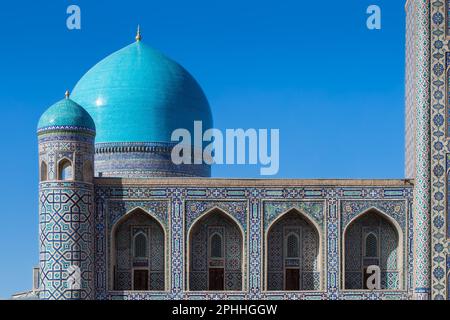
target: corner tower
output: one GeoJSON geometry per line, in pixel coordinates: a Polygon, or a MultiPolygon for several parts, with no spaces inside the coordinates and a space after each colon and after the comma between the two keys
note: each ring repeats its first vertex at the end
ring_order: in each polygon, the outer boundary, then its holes
{"type": "Polygon", "coordinates": [[[83,299],[92,299],[94,295],[94,283],[93,247],[94,191],[93,183],[94,171],[94,150],[95,126],[92,118],[83,108],[71,100],[67,91],[66,97],[49,108],[41,117],[38,124],[39,168],[40,181],[39,186],[39,222],[40,256],[40,299],[58,300],[83,299]]]}

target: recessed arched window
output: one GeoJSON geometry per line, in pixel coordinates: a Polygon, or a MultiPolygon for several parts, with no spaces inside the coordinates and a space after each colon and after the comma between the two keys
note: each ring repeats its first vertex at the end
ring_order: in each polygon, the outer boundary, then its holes
{"type": "Polygon", "coordinates": [[[147,238],[145,234],[141,232],[136,235],[134,239],[134,257],[137,258],[146,258],[147,256],[147,238]]]}
{"type": "Polygon", "coordinates": [[[374,257],[378,257],[378,240],[376,235],[372,233],[370,233],[366,236],[365,245],[365,256],[373,258],[374,257]]]}
{"type": "Polygon", "coordinates": [[[299,237],[295,234],[289,234],[286,241],[286,254],[287,258],[299,258],[299,237]]]}
{"type": "Polygon", "coordinates": [[[47,165],[45,161],[42,161],[40,167],[40,181],[47,181],[48,179],[48,169],[47,165]]]}
{"type": "Polygon", "coordinates": [[[58,168],[59,173],[58,174],[58,179],[61,180],[73,180],[73,170],[72,165],[70,161],[66,159],[60,161],[58,168]]]}
{"type": "Polygon", "coordinates": [[[210,257],[213,258],[223,258],[222,236],[217,233],[216,233],[212,235],[210,241],[210,257]]]}
{"type": "Polygon", "coordinates": [[[93,169],[91,161],[87,161],[84,163],[83,170],[83,180],[86,182],[91,182],[93,181],[93,177],[94,173],[93,174],[93,169]]]}

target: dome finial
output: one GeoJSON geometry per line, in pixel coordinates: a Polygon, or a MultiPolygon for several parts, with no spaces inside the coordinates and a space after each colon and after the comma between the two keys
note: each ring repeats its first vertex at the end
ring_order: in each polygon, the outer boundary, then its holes
{"type": "Polygon", "coordinates": [[[65,94],[65,98],[68,99],[69,99],[70,95],[70,91],[68,90],[66,90],[65,94]]]}
{"type": "Polygon", "coordinates": [[[138,25],[137,28],[137,33],[135,38],[137,42],[141,41],[142,38],[140,29],[140,25],[138,25]]]}

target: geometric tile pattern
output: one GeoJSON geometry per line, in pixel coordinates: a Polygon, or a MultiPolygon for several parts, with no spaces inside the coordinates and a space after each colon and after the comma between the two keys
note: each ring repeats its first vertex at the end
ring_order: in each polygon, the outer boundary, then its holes
{"type": "Polygon", "coordinates": [[[62,299],[88,299],[93,296],[93,257],[92,238],[93,214],[92,210],[93,200],[92,188],[79,184],[45,183],[40,186],[40,217],[39,221],[40,233],[41,299],[57,300],[62,299]],[[80,289],[69,286],[70,266],[77,266],[81,271],[81,284],[80,289]]]}
{"type": "Polygon", "coordinates": [[[415,73],[415,30],[414,7],[414,1],[410,1],[405,5],[406,17],[406,31],[405,54],[405,65],[406,69],[405,76],[405,178],[409,179],[413,179],[415,175],[415,157],[416,127],[416,120],[415,73]]]}
{"type": "Polygon", "coordinates": [[[430,73],[429,82],[431,102],[429,124],[431,135],[430,147],[431,151],[426,159],[430,161],[429,171],[431,175],[430,187],[431,193],[431,202],[429,216],[429,224],[431,228],[429,245],[430,249],[430,256],[429,275],[431,287],[431,298],[439,300],[450,299],[447,290],[447,278],[445,274],[446,266],[446,257],[449,251],[449,244],[446,223],[448,223],[448,212],[446,204],[449,193],[447,177],[448,167],[448,155],[450,151],[448,143],[448,135],[446,122],[448,122],[448,85],[446,59],[447,54],[450,50],[447,37],[448,33],[447,26],[448,17],[446,7],[448,2],[432,0],[430,4],[429,21],[429,32],[432,42],[427,46],[430,50],[430,73]]]}
{"type": "MultiPolygon", "coordinates": [[[[95,286],[97,299],[285,299],[406,299],[412,295],[412,239],[414,235],[411,211],[413,186],[404,183],[394,186],[373,185],[349,187],[341,186],[309,186],[293,187],[281,185],[270,187],[243,181],[244,187],[229,186],[227,180],[193,179],[177,179],[173,185],[168,180],[163,183],[152,180],[105,179],[96,179],[95,196],[96,209],[95,222],[95,286]],[[166,203],[166,214],[150,212],[168,231],[168,245],[170,249],[166,250],[167,272],[167,291],[150,292],[116,291],[110,290],[109,242],[111,229],[108,225],[111,218],[117,214],[108,208],[125,208],[123,212],[132,210],[133,206],[143,208],[151,203],[166,203]],[[389,289],[377,292],[343,290],[341,265],[341,218],[349,214],[344,209],[349,206],[361,213],[365,212],[364,202],[397,222],[403,233],[403,275],[401,279],[394,272],[382,274],[383,284],[390,289],[402,286],[402,290],[389,289]],[[203,291],[187,291],[187,280],[204,283],[205,273],[188,275],[187,241],[189,229],[207,213],[220,210],[230,215],[243,231],[242,291],[207,292],[203,291]],[[308,217],[310,223],[314,224],[320,235],[321,257],[313,269],[306,267],[302,280],[306,287],[315,289],[297,292],[267,291],[265,276],[265,238],[269,221],[273,221],[292,209],[299,211],[308,217]]],[[[304,242],[314,244],[314,238],[305,237],[304,242]]],[[[230,275],[230,286],[242,279],[236,280],[230,275]]],[[[306,265],[316,259],[306,256],[306,265]]],[[[230,266],[241,265],[233,262],[230,266]]]]}
{"type": "Polygon", "coordinates": [[[368,213],[357,218],[347,229],[345,235],[345,289],[363,289],[363,268],[367,267],[372,264],[379,265],[381,273],[381,289],[392,289],[394,290],[399,288],[399,270],[403,269],[398,264],[398,258],[397,256],[399,244],[397,232],[393,226],[384,218],[376,213],[376,211],[369,211],[368,213]],[[365,258],[364,242],[368,234],[372,234],[376,236],[378,243],[375,244],[375,255],[365,258]]]}
{"type": "Polygon", "coordinates": [[[445,273],[446,267],[446,257],[449,251],[449,215],[448,200],[450,188],[448,178],[450,146],[448,142],[450,123],[449,112],[450,108],[449,99],[450,88],[449,75],[449,20],[449,0],[413,0],[407,2],[406,10],[407,14],[407,48],[406,55],[407,93],[406,102],[410,107],[415,104],[411,113],[415,114],[415,188],[414,205],[415,225],[414,250],[415,254],[414,283],[417,299],[426,299],[430,298],[439,300],[450,299],[448,292],[448,280],[445,273]]]}
{"type": "Polygon", "coordinates": [[[345,200],[341,201],[342,215],[341,219],[342,227],[345,228],[355,217],[373,209],[386,213],[391,217],[395,219],[402,229],[405,230],[406,226],[406,220],[407,218],[404,214],[406,205],[405,201],[399,200],[373,201],[349,201],[345,200]]]}
{"type": "Polygon", "coordinates": [[[114,284],[115,290],[132,290],[131,275],[135,267],[141,270],[148,270],[149,274],[148,283],[149,290],[156,291],[163,291],[165,286],[164,281],[165,277],[164,272],[165,257],[164,250],[164,232],[159,223],[148,215],[143,211],[138,209],[127,215],[127,219],[121,221],[120,225],[117,225],[114,236],[115,240],[112,244],[115,248],[115,267],[116,272],[114,284]],[[135,258],[133,251],[133,238],[138,233],[144,233],[147,241],[146,252],[143,258],[135,258]]]}
{"type": "Polygon", "coordinates": [[[187,215],[185,216],[186,222],[186,232],[190,229],[197,218],[206,212],[214,208],[218,208],[234,217],[240,223],[242,228],[246,231],[247,221],[247,201],[219,201],[215,202],[209,201],[185,201],[187,215]]]}
{"type": "Polygon", "coordinates": [[[95,297],[94,278],[94,187],[92,183],[93,171],[86,169],[85,163],[93,163],[94,151],[94,133],[78,127],[49,129],[38,133],[39,147],[39,163],[45,163],[47,168],[44,181],[39,183],[39,222],[40,256],[40,298],[52,300],[89,299],[95,297]],[[71,181],[56,181],[61,175],[58,171],[61,161],[69,161],[73,171],[71,181]]]}
{"type": "Polygon", "coordinates": [[[267,249],[268,252],[267,257],[267,290],[276,291],[282,291],[285,286],[284,282],[285,268],[299,268],[300,278],[299,284],[300,290],[320,290],[319,251],[319,236],[314,226],[309,224],[303,217],[294,210],[283,216],[274,223],[268,232],[267,249]],[[300,259],[289,259],[285,256],[287,251],[286,244],[286,237],[291,234],[295,234],[300,240],[300,248],[296,249],[300,252],[300,259]]]}
{"type": "Polygon", "coordinates": [[[212,211],[206,216],[204,216],[192,227],[190,240],[188,240],[190,249],[189,278],[189,290],[196,291],[206,291],[208,287],[208,277],[209,267],[220,267],[224,268],[224,290],[231,291],[242,291],[242,268],[243,254],[242,249],[243,241],[241,231],[234,221],[229,218],[221,211],[216,211],[212,211]],[[219,234],[223,240],[224,251],[223,260],[209,260],[209,239],[214,234],[219,234]]]}
{"type": "Polygon", "coordinates": [[[323,201],[299,201],[295,202],[291,201],[272,201],[264,203],[265,216],[264,223],[266,228],[276,219],[282,214],[293,208],[295,208],[301,212],[303,212],[307,215],[320,226],[324,224],[324,205],[323,201]]]}
{"type": "Polygon", "coordinates": [[[429,299],[431,290],[430,275],[430,256],[430,227],[431,204],[430,200],[431,192],[431,180],[430,147],[431,143],[430,128],[430,8],[430,0],[416,0],[407,2],[407,21],[413,21],[407,24],[412,31],[407,31],[407,38],[406,42],[413,45],[415,51],[413,60],[407,60],[407,74],[413,70],[414,84],[414,90],[408,92],[410,99],[415,102],[415,166],[414,211],[415,220],[414,257],[415,264],[414,275],[415,299],[429,299]]]}
{"type": "Polygon", "coordinates": [[[448,254],[447,257],[447,264],[446,268],[447,274],[447,298],[450,291],[450,254],[448,254]]]}
{"type": "Polygon", "coordinates": [[[431,187],[431,180],[430,173],[431,169],[430,158],[430,146],[431,142],[430,131],[430,61],[430,23],[429,18],[430,14],[429,1],[415,1],[416,11],[415,10],[416,27],[416,80],[416,94],[417,112],[416,119],[417,123],[416,132],[416,152],[415,203],[414,211],[415,215],[415,231],[416,235],[415,240],[415,290],[417,299],[429,299],[431,287],[430,270],[431,265],[430,256],[430,233],[431,205],[430,201],[431,187]]]}
{"type": "MultiPolygon", "coordinates": [[[[131,248],[130,231],[127,227],[123,228],[124,225],[129,226],[134,220],[136,225],[150,227],[149,241],[150,239],[149,249],[151,252],[149,266],[149,273],[150,289],[156,291],[164,291],[167,285],[169,277],[168,272],[163,272],[168,264],[169,257],[167,245],[169,242],[169,219],[168,215],[170,210],[168,202],[162,199],[153,200],[149,199],[142,201],[142,195],[139,190],[134,190],[134,194],[139,199],[129,199],[124,200],[121,196],[117,197],[117,193],[112,190],[107,201],[97,201],[96,210],[96,214],[97,221],[101,217],[101,223],[96,223],[95,242],[96,252],[103,252],[105,249],[105,254],[95,256],[96,289],[99,284],[106,285],[108,289],[114,288],[114,283],[113,279],[114,270],[111,257],[115,257],[116,261],[119,256],[114,256],[119,253],[115,250],[117,243],[117,236],[119,231],[122,236],[119,238],[127,242],[121,247],[131,248]]],[[[130,268],[123,268],[120,273],[118,280],[129,281],[115,287],[118,289],[123,288],[128,291],[132,287],[131,282],[131,271],[132,267],[130,264],[130,268]]],[[[123,256],[131,264],[132,259],[131,254],[123,256]]]]}

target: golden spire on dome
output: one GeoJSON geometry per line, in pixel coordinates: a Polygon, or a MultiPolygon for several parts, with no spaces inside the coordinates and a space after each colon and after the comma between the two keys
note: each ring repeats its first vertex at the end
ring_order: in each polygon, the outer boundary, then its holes
{"type": "Polygon", "coordinates": [[[68,90],[66,90],[65,94],[65,98],[68,99],[69,99],[70,95],[70,91],[68,90]]]}
{"type": "Polygon", "coordinates": [[[137,33],[135,38],[137,42],[141,41],[142,37],[140,27],[140,25],[138,25],[137,28],[137,33]]]}

